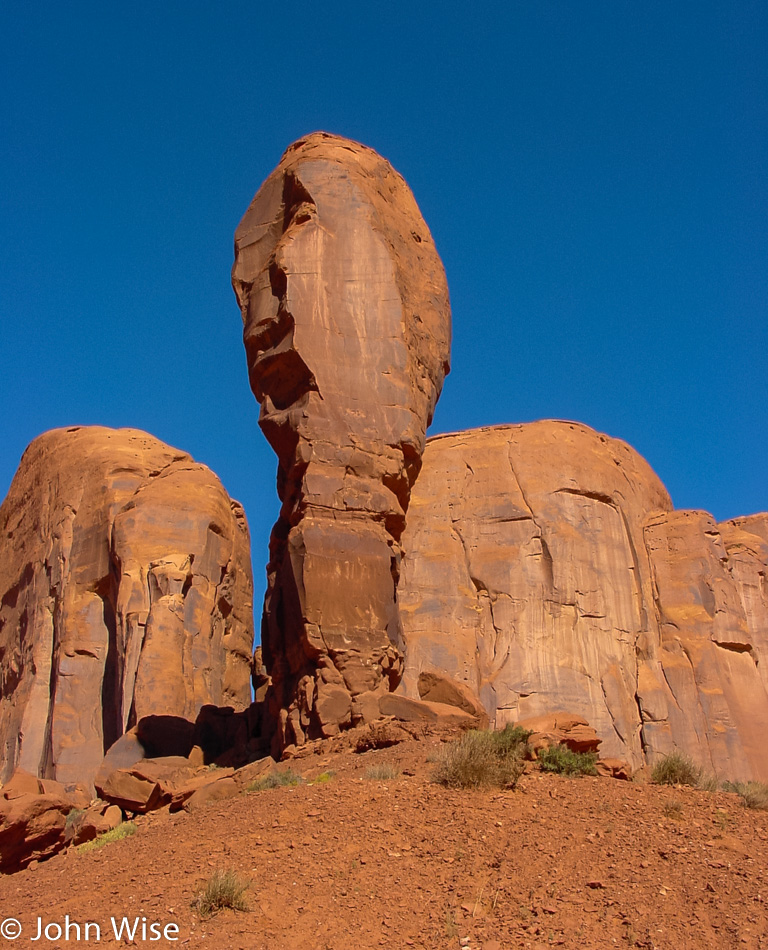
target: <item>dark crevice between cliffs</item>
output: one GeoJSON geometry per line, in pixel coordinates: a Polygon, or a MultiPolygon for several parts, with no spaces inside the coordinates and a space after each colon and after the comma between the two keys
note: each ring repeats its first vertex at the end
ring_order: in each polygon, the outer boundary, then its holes
{"type": "Polygon", "coordinates": [[[102,684],[101,707],[103,747],[104,754],[122,734],[122,713],[120,699],[122,695],[121,672],[121,662],[117,641],[117,627],[115,607],[117,583],[114,573],[114,565],[110,557],[110,572],[95,584],[94,591],[101,600],[103,620],[108,639],[102,684]]]}

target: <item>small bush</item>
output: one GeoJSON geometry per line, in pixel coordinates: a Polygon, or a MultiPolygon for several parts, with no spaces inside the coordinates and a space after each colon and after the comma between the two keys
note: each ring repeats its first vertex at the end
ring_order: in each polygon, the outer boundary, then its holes
{"type": "Polygon", "coordinates": [[[691,759],[680,753],[674,752],[658,761],[653,767],[650,780],[655,784],[668,785],[684,785],[698,788],[704,777],[702,769],[694,765],[691,759]]]}
{"type": "Polygon", "coordinates": [[[249,907],[245,894],[250,885],[249,881],[241,877],[232,869],[215,871],[204,887],[191,902],[191,906],[201,919],[207,919],[213,916],[223,909],[228,908],[240,911],[247,911],[249,907]]]}
{"type": "Polygon", "coordinates": [[[556,745],[538,751],[538,758],[541,769],[545,771],[567,775],[597,775],[596,765],[597,759],[596,753],[576,752],[563,745],[556,745]]]}
{"type": "Polygon", "coordinates": [[[716,792],[720,788],[720,784],[716,776],[709,774],[704,774],[702,770],[697,785],[700,790],[708,792],[716,792]]]}
{"type": "Polygon", "coordinates": [[[132,822],[124,822],[116,827],[78,846],[76,850],[81,853],[97,850],[108,844],[130,836],[136,832],[137,828],[136,824],[132,822]]]}
{"type": "Polygon", "coordinates": [[[282,787],[296,786],[302,783],[303,780],[301,776],[290,769],[272,772],[258,779],[247,786],[247,791],[251,792],[282,787]]]}
{"type": "Polygon", "coordinates": [[[390,763],[381,763],[373,765],[366,769],[365,778],[370,780],[383,781],[393,780],[398,778],[400,774],[400,770],[390,763]]]}
{"type": "Polygon", "coordinates": [[[524,755],[530,733],[517,727],[508,726],[500,732],[489,730],[470,730],[459,739],[447,744],[441,751],[433,779],[446,787],[461,788],[500,787],[514,787],[524,771],[524,755]]]}
{"type": "Polygon", "coordinates": [[[369,751],[391,747],[402,742],[409,737],[408,733],[395,724],[387,722],[381,723],[373,722],[366,727],[358,737],[355,746],[355,752],[361,754],[369,751]]]}
{"type": "Polygon", "coordinates": [[[86,809],[74,808],[67,813],[65,821],[65,832],[69,832],[81,816],[85,814],[86,809]]]}
{"type": "Polygon", "coordinates": [[[335,776],[335,772],[332,770],[326,770],[315,777],[310,784],[325,784],[332,781],[335,776]]]}
{"type": "Polygon", "coordinates": [[[751,781],[747,782],[726,782],[722,785],[725,790],[737,793],[747,807],[760,810],[768,810],[768,784],[762,782],[751,781]]]}
{"type": "Polygon", "coordinates": [[[519,755],[524,758],[527,753],[527,743],[531,732],[520,727],[508,724],[503,729],[498,731],[488,730],[488,734],[493,745],[499,755],[519,755]]]}

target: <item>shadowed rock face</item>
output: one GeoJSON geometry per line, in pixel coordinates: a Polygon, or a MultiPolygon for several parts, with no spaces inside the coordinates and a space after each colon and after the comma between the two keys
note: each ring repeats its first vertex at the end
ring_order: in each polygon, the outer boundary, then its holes
{"type": "Polygon", "coordinates": [[[272,536],[262,638],[265,659],[274,683],[271,706],[278,747],[333,733],[352,722],[362,702],[369,709],[371,697],[397,684],[401,673],[400,626],[396,599],[400,554],[399,542],[412,486],[420,468],[425,436],[449,364],[450,314],[445,275],[430,233],[406,184],[385,160],[363,145],[318,132],[292,145],[257,194],[236,231],[233,283],[241,308],[251,388],[261,404],[260,425],[279,459],[278,490],[283,506],[272,536]]]}
{"type": "Polygon", "coordinates": [[[627,445],[576,423],[542,422],[474,430],[430,439],[409,511],[399,596],[407,658],[401,691],[414,698],[420,695],[419,679],[425,672],[444,673],[473,689],[497,725],[565,709],[584,716],[602,738],[601,754],[623,758],[636,768],[678,748],[723,778],[768,780],[768,566],[768,514],[717,524],[705,512],[675,511],[663,486],[644,460],[627,445]]]}
{"type": "Polygon", "coordinates": [[[54,430],[39,437],[27,449],[0,512],[0,734],[3,781],[18,766],[34,774],[67,782],[90,782],[107,749],[125,730],[147,715],[166,715],[194,720],[203,703],[244,707],[250,702],[249,672],[253,639],[252,590],[247,523],[239,503],[231,501],[214,474],[188,456],[137,430],[92,427],[54,430]]]}

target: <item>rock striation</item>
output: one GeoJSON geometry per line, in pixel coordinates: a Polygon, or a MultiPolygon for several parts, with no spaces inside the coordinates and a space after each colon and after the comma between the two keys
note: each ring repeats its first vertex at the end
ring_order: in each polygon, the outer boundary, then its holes
{"type": "Polygon", "coordinates": [[[241,506],[229,498],[214,473],[185,454],[136,429],[76,428],[48,431],[28,446],[0,512],[0,782],[18,768],[45,778],[90,784],[108,748],[143,717],[160,716],[193,721],[204,703],[245,707],[250,701],[250,669],[253,638],[252,591],[248,528],[241,506]]]}
{"type": "Polygon", "coordinates": [[[565,709],[588,720],[603,740],[601,754],[627,761],[634,770],[678,748],[723,778],[768,780],[768,514],[718,524],[705,512],[674,510],[666,490],[645,461],[627,445],[576,423],[546,421],[481,429],[430,438],[409,511],[399,594],[406,660],[401,693],[420,698],[426,672],[450,677],[474,691],[497,726],[565,709]]]}
{"type": "Polygon", "coordinates": [[[277,488],[283,506],[272,534],[262,634],[263,656],[272,678],[269,706],[277,749],[334,733],[358,720],[376,716],[377,698],[399,682],[402,666],[396,592],[400,567],[400,541],[411,490],[420,468],[426,431],[449,366],[450,308],[444,271],[428,229],[404,180],[373,150],[348,140],[320,132],[292,144],[257,194],[236,231],[233,285],[241,308],[250,384],[261,406],[260,426],[278,457],[277,488]]]}

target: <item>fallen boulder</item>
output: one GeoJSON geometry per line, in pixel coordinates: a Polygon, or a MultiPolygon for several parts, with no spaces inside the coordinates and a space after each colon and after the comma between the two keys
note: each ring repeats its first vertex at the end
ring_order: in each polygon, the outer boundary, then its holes
{"type": "Polygon", "coordinates": [[[68,814],[65,826],[65,844],[76,846],[96,838],[115,828],[123,822],[123,812],[118,806],[102,801],[97,801],[84,810],[76,810],[68,814]]]}
{"type": "Polygon", "coordinates": [[[423,671],[418,675],[417,687],[420,698],[427,702],[436,703],[458,707],[477,719],[484,726],[488,724],[488,716],[480,700],[467,685],[446,675],[433,671],[423,671]]]}
{"type": "Polygon", "coordinates": [[[67,842],[67,817],[74,812],[80,813],[89,806],[89,798],[83,789],[77,786],[69,788],[53,780],[41,780],[23,770],[16,770],[0,792],[0,871],[7,873],[26,867],[32,860],[44,860],[65,847],[67,842]]]}
{"type": "Polygon", "coordinates": [[[195,811],[208,804],[234,797],[242,792],[240,786],[232,777],[222,777],[195,790],[193,794],[186,798],[183,804],[184,810],[190,812],[195,811]]]}
{"type": "Polygon", "coordinates": [[[477,725],[477,720],[474,715],[456,706],[439,703],[416,700],[397,694],[389,693],[382,696],[379,702],[379,706],[382,716],[389,716],[404,722],[422,722],[437,725],[477,725]]]}
{"type": "Polygon", "coordinates": [[[64,847],[66,817],[73,807],[71,800],[57,795],[37,795],[29,794],[6,800],[0,800],[0,871],[7,872],[18,870],[34,860],[42,860],[51,856],[64,847]]]}
{"type": "Polygon", "coordinates": [[[561,744],[576,753],[597,753],[602,740],[584,718],[566,712],[540,716],[518,721],[515,725],[531,733],[527,743],[533,751],[561,744]]]}

